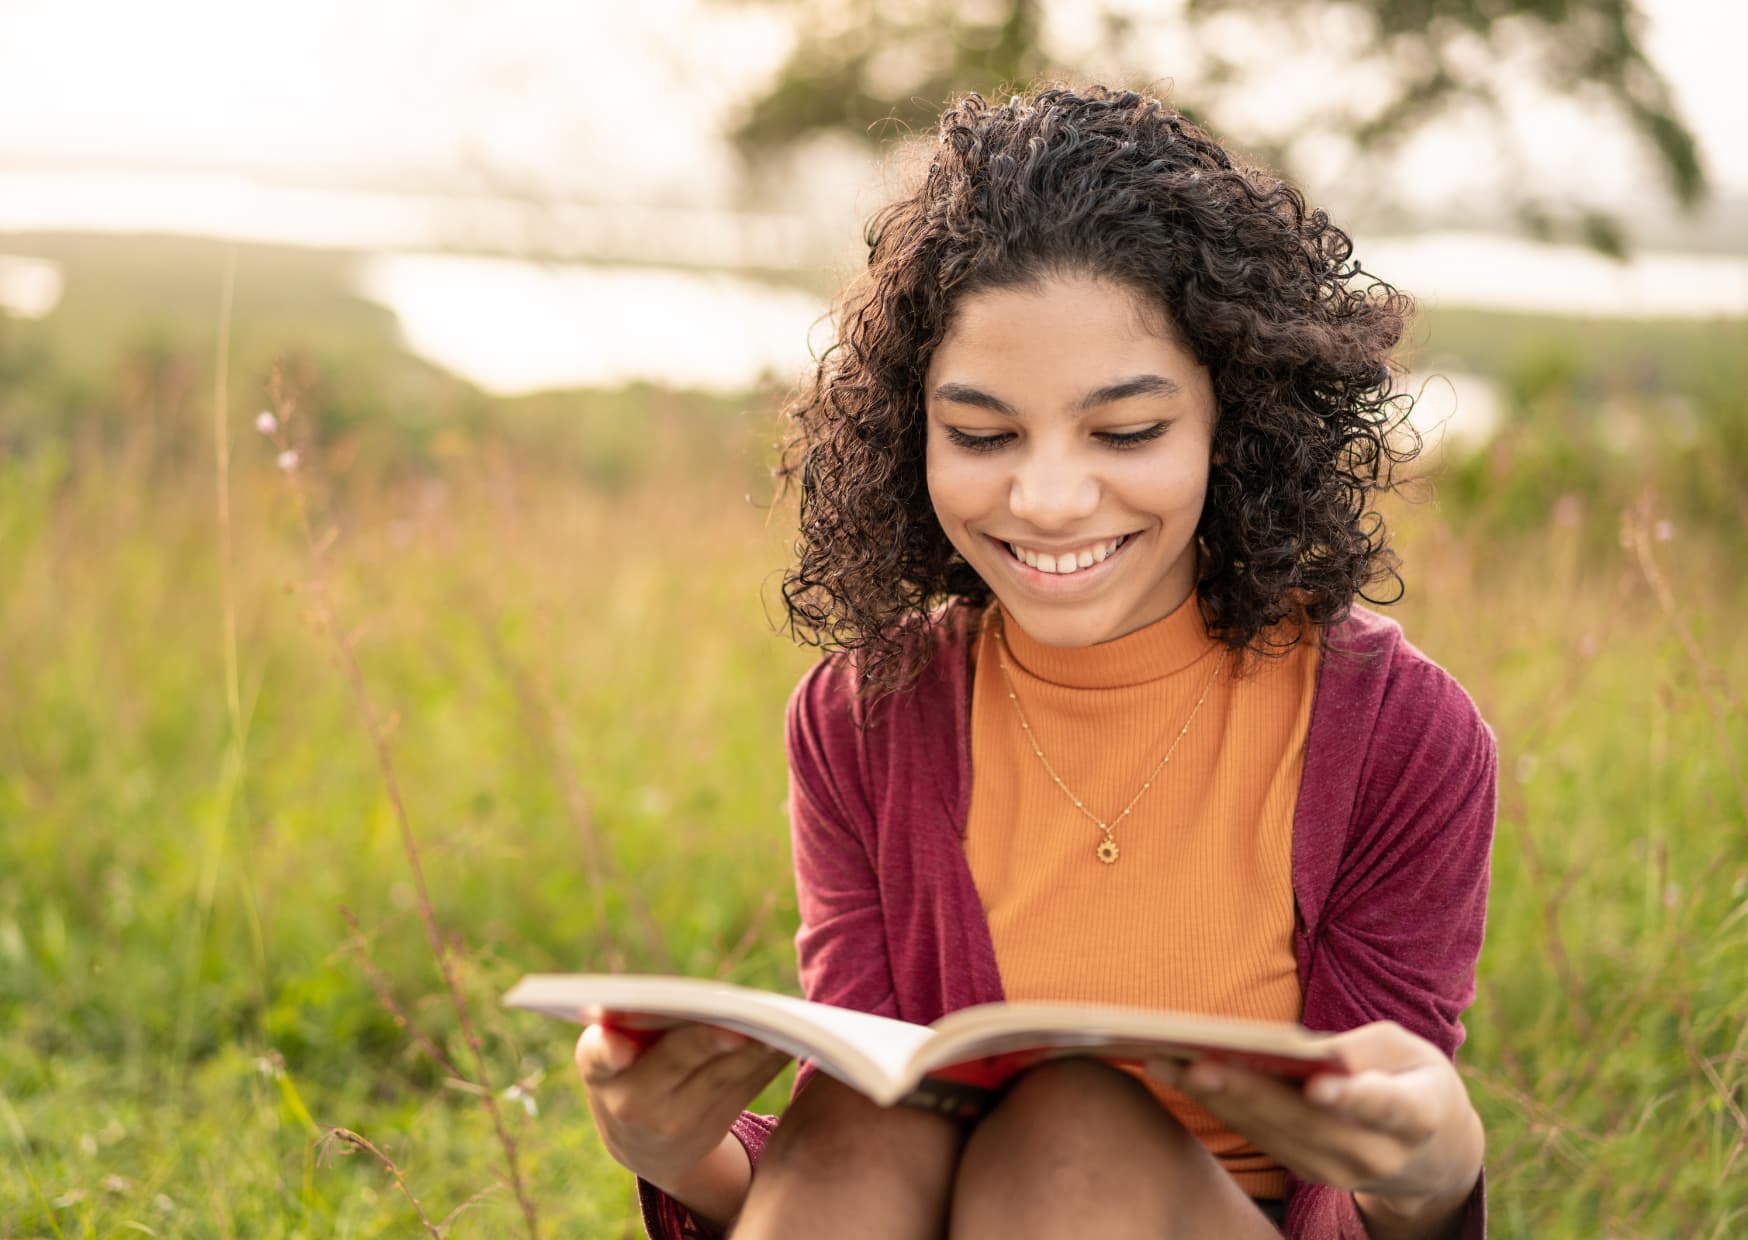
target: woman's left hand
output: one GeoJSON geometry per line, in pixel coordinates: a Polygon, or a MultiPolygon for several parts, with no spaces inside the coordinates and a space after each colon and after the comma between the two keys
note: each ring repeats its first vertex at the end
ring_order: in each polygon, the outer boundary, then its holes
{"type": "Polygon", "coordinates": [[[1231,1065],[1202,1061],[1189,1066],[1165,1060],[1148,1065],[1152,1076],[1179,1090],[1301,1178],[1352,1190],[1375,1235],[1386,1234],[1425,1234],[1420,1226],[1453,1216],[1481,1174],[1483,1143],[1482,1126],[1455,1067],[1438,1048],[1391,1021],[1365,1025],[1331,1039],[1353,1071],[1351,1075],[1323,1074],[1309,1079],[1303,1088],[1231,1065]]]}

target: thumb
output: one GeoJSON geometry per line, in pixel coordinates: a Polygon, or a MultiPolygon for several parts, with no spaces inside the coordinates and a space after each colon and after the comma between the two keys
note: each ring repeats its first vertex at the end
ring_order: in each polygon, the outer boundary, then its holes
{"type": "Polygon", "coordinates": [[[580,1036],[576,1050],[576,1064],[585,1082],[593,1083],[616,1075],[632,1065],[637,1057],[637,1048],[629,1038],[598,1023],[590,1023],[580,1036]]]}

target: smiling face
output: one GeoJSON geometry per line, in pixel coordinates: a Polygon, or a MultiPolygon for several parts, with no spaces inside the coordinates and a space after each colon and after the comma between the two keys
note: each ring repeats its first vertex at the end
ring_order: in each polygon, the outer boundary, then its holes
{"type": "Polygon", "coordinates": [[[1208,373],[1173,335],[1163,314],[1121,286],[1089,277],[1053,277],[1039,285],[979,291],[962,297],[926,374],[927,480],[933,508],[947,537],[1025,633],[1050,646],[1085,646],[1121,637],[1167,615],[1189,596],[1196,579],[1196,531],[1208,484],[1215,401],[1208,373]]]}

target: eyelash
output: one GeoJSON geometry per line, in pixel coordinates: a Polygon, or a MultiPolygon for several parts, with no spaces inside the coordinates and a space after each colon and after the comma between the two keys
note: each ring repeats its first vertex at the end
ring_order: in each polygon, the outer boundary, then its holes
{"type": "MultiPolygon", "coordinates": [[[[1159,422],[1139,431],[1123,433],[1115,432],[1102,432],[1097,435],[1107,446],[1119,451],[1134,449],[1163,435],[1169,423],[1159,422]]],[[[952,427],[944,429],[949,442],[972,452],[992,452],[1003,446],[1013,437],[1011,433],[1000,433],[992,435],[971,435],[952,427]]]]}

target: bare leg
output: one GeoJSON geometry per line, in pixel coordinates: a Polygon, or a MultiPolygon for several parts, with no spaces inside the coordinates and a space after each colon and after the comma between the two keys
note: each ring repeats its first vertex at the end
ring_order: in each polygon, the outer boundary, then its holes
{"type": "Polygon", "coordinates": [[[963,1153],[953,1191],[950,1232],[954,1240],[1017,1240],[1022,1237],[1095,1236],[1112,1240],[1162,1240],[1167,1237],[1221,1237],[1225,1240],[1279,1240],[1279,1233],[1206,1150],[1134,1078],[1087,1058],[1049,1063],[1027,1074],[973,1133],[963,1153]]]}
{"type": "Polygon", "coordinates": [[[933,1113],[904,1107],[881,1108],[844,1085],[822,1075],[814,1079],[787,1110],[765,1150],[732,1235],[737,1240],[763,1240],[774,1237],[827,1236],[845,1240],[935,1240],[944,1234],[948,1198],[963,1134],[956,1124],[933,1113]]]}

